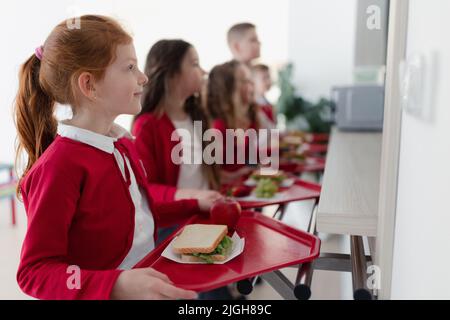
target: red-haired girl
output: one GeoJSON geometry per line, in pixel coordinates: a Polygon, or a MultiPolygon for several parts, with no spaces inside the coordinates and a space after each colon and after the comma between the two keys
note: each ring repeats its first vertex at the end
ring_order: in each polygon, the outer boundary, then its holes
{"type": "Polygon", "coordinates": [[[20,183],[18,191],[24,202],[28,218],[28,227],[22,250],[17,279],[22,290],[33,297],[45,299],[140,299],[195,298],[196,293],[175,287],[165,275],[150,268],[130,269],[154,248],[155,230],[160,226],[168,226],[186,217],[188,202],[176,202],[154,205],[149,195],[145,172],[127,132],[113,122],[119,114],[138,114],[141,109],[140,100],[147,77],[138,69],[132,38],[113,20],[104,16],[87,15],[79,18],[79,27],[69,26],[64,22],[56,26],[44,43],[21,67],[19,90],[16,101],[15,112],[19,141],[18,155],[23,149],[28,155],[28,162],[20,183]],[[59,125],[53,115],[56,103],[72,106],[73,118],[59,125]]]}

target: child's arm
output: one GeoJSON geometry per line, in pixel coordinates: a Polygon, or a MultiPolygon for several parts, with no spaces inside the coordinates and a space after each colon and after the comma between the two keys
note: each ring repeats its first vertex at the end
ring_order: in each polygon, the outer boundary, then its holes
{"type": "Polygon", "coordinates": [[[182,200],[168,202],[156,202],[154,203],[152,211],[156,218],[158,222],[158,227],[168,227],[182,222],[189,218],[195,214],[200,214],[201,211],[199,207],[198,200],[190,199],[182,200]]]}
{"type": "Polygon", "coordinates": [[[168,202],[157,202],[153,204],[153,210],[157,220],[158,220],[158,226],[162,227],[171,226],[182,222],[191,217],[192,215],[199,214],[207,215],[215,201],[216,201],[224,197],[219,192],[211,190],[196,190],[197,194],[195,199],[187,199],[168,202]]]}
{"type": "Polygon", "coordinates": [[[53,163],[43,163],[41,167],[36,168],[31,179],[27,179],[23,194],[28,216],[28,227],[22,250],[21,259],[17,275],[18,284],[25,293],[40,299],[109,299],[111,291],[121,272],[120,270],[111,270],[97,271],[81,269],[79,273],[80,285],[77,289],[77,268],[69,268],[67,254],[69,229],[71,225],[80,191],[80,186],[78,182],[73,180],[62,165],[58,166],[53,163]]]}
{"type": "Polygon", "coordinates": [[[155,201],[163,202],[168,201],[174,201],[176,198],[177,188],[173,186],[165,185],[164,184],[152,183],[150,181],[149,186],[149,191],[152,197],[155,201]]]}

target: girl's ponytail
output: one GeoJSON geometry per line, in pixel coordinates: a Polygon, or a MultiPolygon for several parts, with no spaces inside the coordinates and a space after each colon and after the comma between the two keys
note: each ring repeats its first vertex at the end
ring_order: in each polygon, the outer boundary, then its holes
{"type": "Polygon", "coordinates": [[[54,115],[54,109],[55,103],[54,99],[45,92],[41,85],[39,80],[41,61],[34,53],[22,66],[19,73],[19,88],[15,103],[15,120],[18,133],[18,141],[16,157],[16,166],[22,151],[26,152],[28,157],[27,164],[23,173],[22,177],[27,173],[36,161],[53,141],[56,135],[57,127],[57,121],[54,115]]]}

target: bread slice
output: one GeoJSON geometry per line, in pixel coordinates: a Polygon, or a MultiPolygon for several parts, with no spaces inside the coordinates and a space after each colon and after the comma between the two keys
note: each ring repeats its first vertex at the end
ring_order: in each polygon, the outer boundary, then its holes
{"type": "Polygon", "coordinates": [[[301,160],[305,159],[305,157],[304,153],[300,152],[293,150],[295,151],[290,151],[286,152],[283,154],[283,158],[299,160],[301,160]]]}
{"type": "MultiPolygon", "coordinates": [[[[201,258],[190,255],[184,254],[181,255],[181,260],[184,262],[205,262],[205,260],[201,258]]],[[[224,255],[214,254],[216,255],[210,255],[210,258],[214,261],[224,261],[227,257],[224,255]]]]}
{"type": "Polygon", "coordinates": [[[173,252],[179,254],[206,253],[210,253],[214,251],[227,233],[228,229],[226,225],[193,224],[185,226],[185,227],[180,235],[175,240],[172,245],[173,252]]]}
{"type": "Polygon", "coordinates": [[[298,146],[302,145],[303,141],[303,138],[299,136],[289,135],[290,136],[285,136],[282,140],[283,143],[289,145],[298,146]]]}
{"type": "Polygon", "coordinates": [[[265,168],[264,170],[260,169],[254,171],[252,175],[252,178],[260,179],[264,178],[279,179],[286,177],[285,176],[284,172],[281,170],[277,170],[269,168],[265,168]]]}

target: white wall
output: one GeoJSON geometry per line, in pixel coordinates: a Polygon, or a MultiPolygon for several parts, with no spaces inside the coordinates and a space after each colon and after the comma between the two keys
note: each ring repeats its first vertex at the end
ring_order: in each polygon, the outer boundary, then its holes
{"type": "MultiPolygon", "coordinates": [[[[226,61],[231,57],[225,41],[227,29],[236,22],[249,21],[256,24],[262,45],[262,62],[276,67],[291,60],[295,64],[296,72],[294,81],[301,93],[312,99],[328,95],[331,85],[350,83],[351,79],[356,19],[356,0],[274,0],[270,1],[246,0],[209,1],[205,0],[154,0],[150,1],[134,0],[98,0],[94,1],[68,0],[48,0],[36,1],[18,0],[1,3],[0,16],[0,37],[5,41],[0,52],[0,133],[0,162],[12,162],[14,158],[14,143],[16,134],[12,118],[12,104],[17,88],[17,75],[20,64],[24,62],[45,39],[52,28],[62,20],[75,15],[93,13],[109,15],[118,19],[134,36],[140,66],[143,67],[147,53],[152,44],[162,38],[183,38],[196,46],[203,66],[208,70],[216,64],[226,61]]],[[[128,128],[130,123],[130,117],[123,116],[118,119],[119,123],[128,128]]]]}
{"type": "MultiPolygon", "coordinates": [[[[288,0],[261,1],[255,0],[235,0],[219,1],[197,0],[188,1],[180,0],[154,0],[150,1],[134,0],[99,0],[95,1],[67,0],[56,1],[52,0],[34,1],[19,0],[0,3],[0,36],[3,40],[0,58],[0,162],[12,162],[14,158],[14,143],[16,134],[12,119],[12,104],[17,88],[17,75],[20,64],[24,62],[45,39],[52,28],[61,21],[71,16],[88,13],[111,15],[119,19],[134,35],[138,58],[142,68],[149,49],[153,43],[162,38],[183,38],[196,46],[203,66],[208,69],[231,58],[226,43],[226,31],[232,24],[246,20],[256,24],[262,44],[262,61],[269,64],[279,64],[287,60],[288,36],[288,0]]],[[[130,117],[119,117],[118,122],[128,128],[130,121],[130,117]]]]}
{"type": "Polygon", "coordinates": [[[446,0],[425,1],[421,0],[411,0],[407,48],[408,54],[420,53],[429,58],[435,52],[437,64],[434,75],[427,75],[436,79],[427,81],[426,86],[433,90],[434,101],[425,101],[424,107],[432,109],[434,115],[431,120],[422,120],[408,113],[403,113],[398,193],[391,298],[396,299],[450,299],[450,280],[448,273],[450,262],[450,145],[449,141],[450,135],[450,45],[446,31],[450,29],[448,17],[450,13],[450,2],[446,0]]]}
{"type": "Polygon", "coordinates": [[[291,0],[289,12],[289,59],[294,63],[295,69],[294,79],[296,87],[301,95],[309,99],[315,100],[322,96],[329,97],[331,86],[351,84],[354,59],[354,48],[356,21],[356,0],[291,0]]]}

